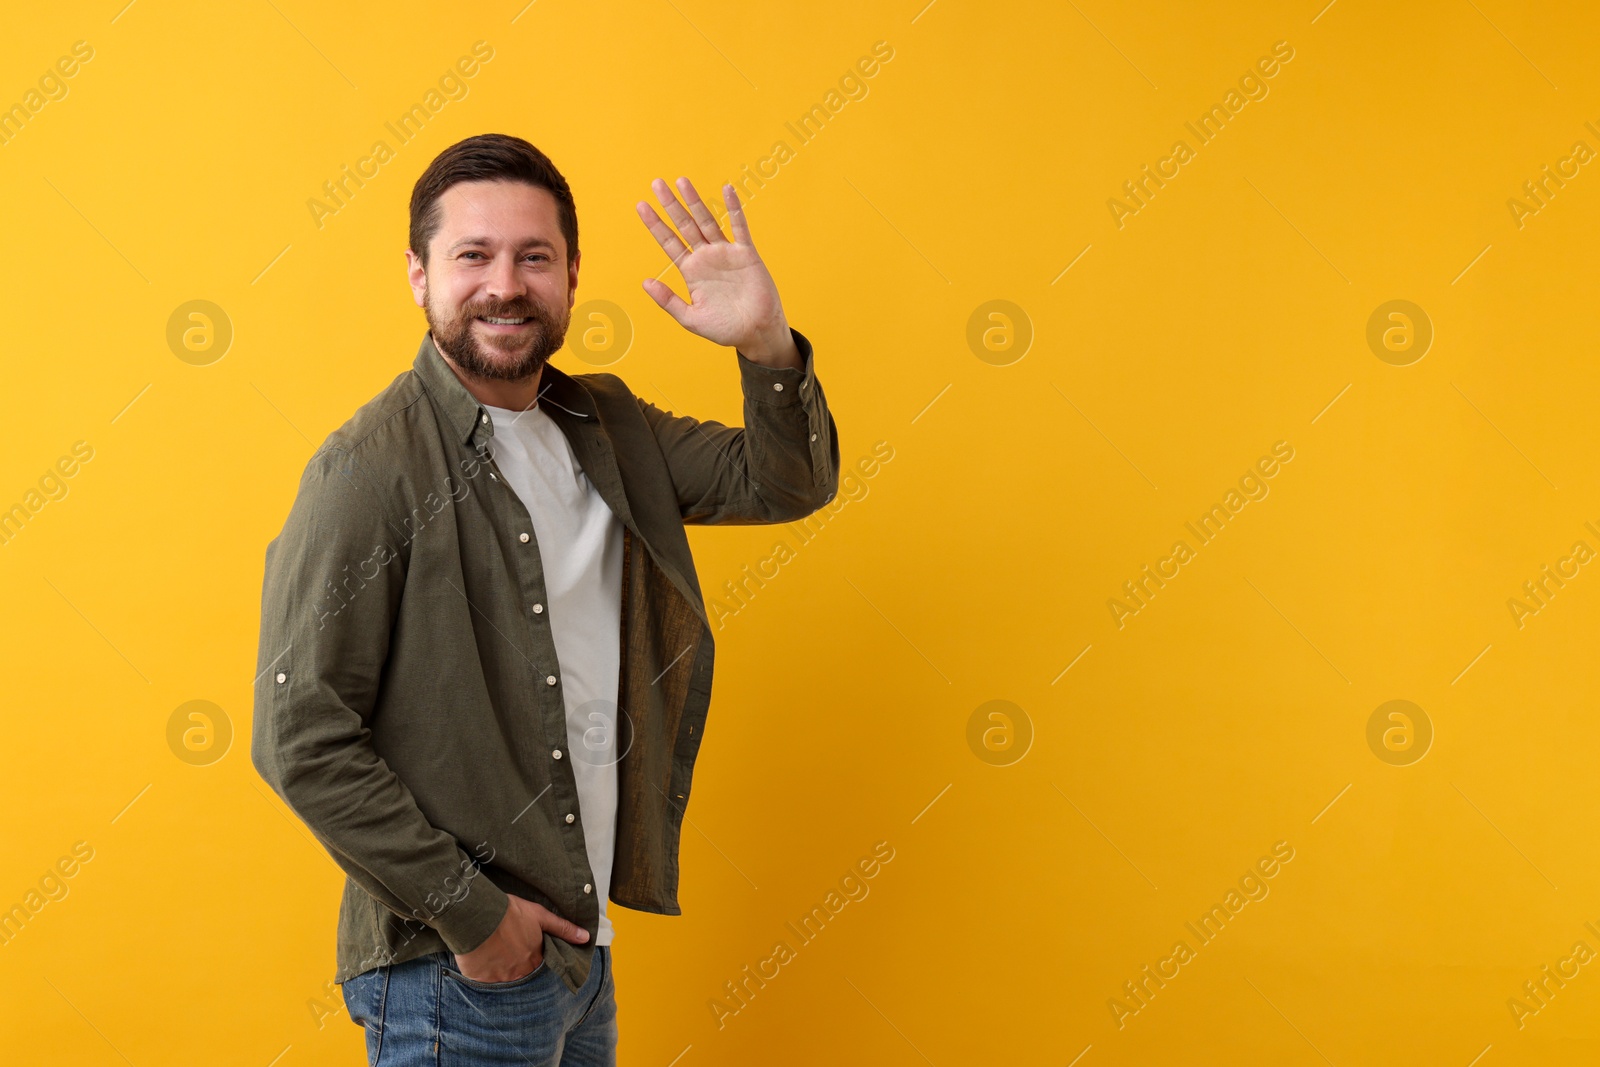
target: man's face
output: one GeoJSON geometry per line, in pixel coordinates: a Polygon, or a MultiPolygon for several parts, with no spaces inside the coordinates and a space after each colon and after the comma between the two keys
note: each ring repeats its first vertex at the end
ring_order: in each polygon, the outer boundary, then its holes
{"type": "Polygon", "coordinates": [[[418,306],[423,306],[436,346],[465,372],[480,378],[511,381],[528,380],[564,342],[577,285],[578,257],[568,263],[566,243],[560,229],[555,198],[547,190],[516,182],[490,181],[453,184],[440,198],[441,225],[430,241],[427,268],[413,251],[407,250],[409,280],[418,306]]]}

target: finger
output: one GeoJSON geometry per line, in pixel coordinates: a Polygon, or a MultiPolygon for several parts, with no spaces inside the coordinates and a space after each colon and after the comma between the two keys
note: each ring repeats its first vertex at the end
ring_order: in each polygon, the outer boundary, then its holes
{"type": "Polygon", "coordinates": [[[587,930],[553,913],[547,911],[541,922],[542,928],[558,937],[573,943],[582,943],[588,940],[589,935],[587,930]]]}
{"type": "Polygon", "coordinates": [[[667,285],[655,279],[645,279],[642,285],[655,302],[674,318],[682,326],[685,322],[684,317],[691,307],[667,285]]]}
{"type": "Polygon", "coordinates": [[[673,231],[646,201],[636,202],[636,210],[646,226],[675,265],[689,250],[673,231]]]}
{"type": "Polygon", "coordinates": [[[679,177],[678,182],[678,189],[702,234],[709,243],[726,243],[727,239],[717,221],[687,177],[679,177]]]}
{"type": "Polygon", "coordinates": [[[685,242],[692,250],[710,242],[700,230],[699,226],[685,209],[671,189],[664,180],[658,178],[651,183],[658,200],[665,209],[685,242]]]}
{"type": "Polygon", "coordinates": [[[730,226],[734,235],[734,243],[753,246],[753,242],[740,200],[734,186],[729,182],[723,186],[723,194],[725,203],[728,207],[730,226]]]}

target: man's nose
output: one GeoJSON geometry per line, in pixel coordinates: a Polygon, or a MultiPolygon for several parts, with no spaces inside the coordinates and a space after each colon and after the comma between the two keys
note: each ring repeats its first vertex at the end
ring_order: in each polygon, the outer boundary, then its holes
{"type": "Polygon", "coordinates": [[[515,256],[504,255],[496,257],[491,267],[486,284],[487,294],[498,300],[508,300],[525,296],[527,291],[525,283],[517,269],[515,256]]]}

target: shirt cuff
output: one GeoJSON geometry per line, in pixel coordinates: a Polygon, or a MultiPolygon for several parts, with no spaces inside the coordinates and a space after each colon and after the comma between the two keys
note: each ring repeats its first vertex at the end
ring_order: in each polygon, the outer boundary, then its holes
{"type": "Polygon", "coordinates": [[[802,360],[801,367],[778,368],[766,366],[750,360],[741,352],[736,352],[744,395],[761,403],[777,406],[797,406],[804,402],[815,386],[811,342],[791,326],[790,332],[802,360]]]}
{"type": "Polygon", "coordinates": [[[477,948],[493,934],[509,909],[509,900],[506,893],[480,873],[477,874],[476,882],[465,897],[448,904],[431,924],[454,954],[464,954],[477,948]]]}

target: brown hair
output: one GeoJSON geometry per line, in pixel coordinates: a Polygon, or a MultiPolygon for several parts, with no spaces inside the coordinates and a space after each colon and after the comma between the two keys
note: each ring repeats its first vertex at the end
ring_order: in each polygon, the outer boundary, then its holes
{"type": "Polygon", "coordinates": [[[524,139],[504,134],[482,134],[458,142],[437,155],[416,182],[410,202],[410,248],[427,267],[429,244],[442,223],[438,200],[447,189],[460,182],[501,180],[522,183],[549,191],[557,202],[559,224],[566,243],[569,264],[578,254],[578,232],[575,202],[566,179],[544,153],[524,139]]]}

